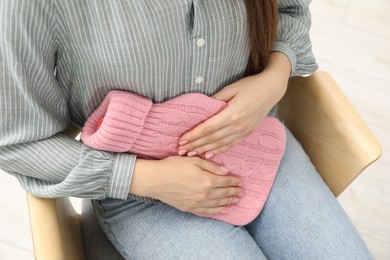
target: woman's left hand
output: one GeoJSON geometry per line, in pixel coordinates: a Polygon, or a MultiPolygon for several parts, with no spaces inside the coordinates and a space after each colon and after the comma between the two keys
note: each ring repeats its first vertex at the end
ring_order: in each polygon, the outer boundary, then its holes
{"type": "MultiPolygon", "coordinates": [[[[183,135],[180,139],[178,150],[180,156],[186,154],[189,156],[201,155],[205,154],[208,159],[217,154],[226,150],[252,133],[261,121],[265,118],[272,108],[282,97],[286,91],[289,73],[281,73],[276,68],[277,60],[281,54],[281,62],[286,62],[286,58],[283,54],[277,53],[277,56],[273,55],[267,68],[259,74],[246,77],[232,84],[227,86],[213,96],[213,98],[227,102],[228,106],[217,114],[183,135]]],[[[289,61],[287,60],[289,69],[289,61]]]]}

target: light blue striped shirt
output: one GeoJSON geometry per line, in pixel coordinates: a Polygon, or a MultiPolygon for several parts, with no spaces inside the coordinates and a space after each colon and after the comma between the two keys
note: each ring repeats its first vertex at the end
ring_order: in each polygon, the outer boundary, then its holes
{"type": "MultiPolygon", "coordinates": [[[[130,1],[116,0],[0,0],[0,168],[16,177],[27,191],[37,196],[46,197],[72,196],[99,199],[109,197],[123,199],[127,198],[136,159],[136,155],[111,153],[94,150],[60,133],[71,121],[81,126],[110,90],[119,89],[133,92],[150,98],[157,103],[187,92],[199,92],[210,95],[243,77],[249,55],[246,13],[244,2],[240,0],[134,0],[130,1]]],[[[287,55],[291,62],[294,75],[310,74],[317,69],[309,38],[310,16],[308,6],[311,0],[279,0],[279,23],[277,41],[273,49],[287,55]]]]}

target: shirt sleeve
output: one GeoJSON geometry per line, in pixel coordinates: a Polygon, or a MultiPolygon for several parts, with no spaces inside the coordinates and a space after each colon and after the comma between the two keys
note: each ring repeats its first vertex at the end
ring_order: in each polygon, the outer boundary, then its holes
{"type": "Polygon", "coordinates": [[[118,154],[99,151],[89,148],[80,142],[66,136],[61,133],[71,121],[71,117],[68,106],[69,96],[66,86],[59,85],[54,71],[59,58],[57,36],[56,9],[53,3],[43,0],[5,0],[0,2],[0,30],[1,34],[0,45],[0,168],[18,178],[23,187],[33,195],[41,197],[56,197],[71,196],[96,199],[103,199],[107,197],[122,199],[127,198],[136,157],[129,154],[118,154]]]}
{"type": "Polygon", "coordinates": [[[292,70],[291,76],[298,76],[310,74],[317,70],[318,68],[312,49],[312,45],[310,39],[309,32],[311,25],[311,17],[309,7],[311,0],[278,0],[279,18],[277,38],[272,51],[280,52],[286,55],[291,62],[292,70]]]}

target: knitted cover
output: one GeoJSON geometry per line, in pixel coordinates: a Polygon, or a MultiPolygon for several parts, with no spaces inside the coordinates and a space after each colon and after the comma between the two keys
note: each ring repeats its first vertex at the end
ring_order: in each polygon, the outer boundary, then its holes
{"type": "MultiPolygon", "coordinates": [[[[209,118],[216,114],[227,106],[226,102],[220,101],[199,93],[185,94],[162,103],[153,104],[151,100],[132,93],[120,91],[111,91],[105,98],[100,106],[89,117],[82,131],[81,139],[86,145],[95,149],[121,153],[126,152],[136,154],[139,158],[152,159],[160,159],[170,156],[177,156],[178,139],[185,133],[209,118]]],[[[214,215],[197,214],[199,215],[216,219],[239,226],[248,224],[257,216],[263,207],[272,186],[275,177],[285,148],[286,134],[283,124],[273,117],[266,117],[252,133],[242,141],[231,148],[219,154],[213,156],[210,160],[229,169],[231,175],[242,178],[244,195],[237,203],[226,207],[227,212],[214,215]]]]}

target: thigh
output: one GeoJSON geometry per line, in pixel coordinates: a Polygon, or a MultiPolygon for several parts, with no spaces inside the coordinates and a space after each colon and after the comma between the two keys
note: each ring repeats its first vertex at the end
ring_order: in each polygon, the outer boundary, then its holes
{"type": "Polygon", "coordinates": [[[248,231],[256,241],[266,256],[271,259],[373,259],[357,231],[335,198],[321,178],[300,145],[288,130],[287,132],[287,145],[275,182],[265,206],[256,220],[246,227],[248,231]]]}
{"type": "Polygon", "coordinates": [[[146,203],[135,199],[121,200],[108,199],[103,201],[94,201],[94,206],[97,217],[103,230],[120,253],[127,259],[162,259],[166,260],[175,259],[265,259],[261,250],[245,228],[233,226],[213,219],[205,218],[182,212],[161,202],[155,203],[146,203]]]}

